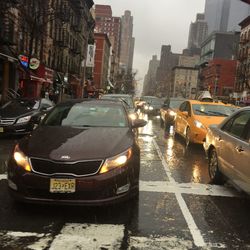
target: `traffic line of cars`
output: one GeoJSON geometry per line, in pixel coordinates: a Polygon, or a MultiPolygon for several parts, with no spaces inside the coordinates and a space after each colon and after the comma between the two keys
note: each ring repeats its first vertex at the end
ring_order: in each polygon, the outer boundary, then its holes
{"type": "Polygon", "coordinates": [[[228,180],[235,186],[250,195],[250,170],[249,166],[250,158],[250,107],[240,108],[233,105],[207,99],[205,100],[190,100],[171,98],[163,106],[161,110],[161,123],[165,130],[169,130],[170,126],[174,126],[176,133],[180,135],[185,139],[185,143],[187,147],[193,143],[202,144],[205,150],[208,161],[208,171],[212,182],[216,184],[221,184],[228,180]]]}

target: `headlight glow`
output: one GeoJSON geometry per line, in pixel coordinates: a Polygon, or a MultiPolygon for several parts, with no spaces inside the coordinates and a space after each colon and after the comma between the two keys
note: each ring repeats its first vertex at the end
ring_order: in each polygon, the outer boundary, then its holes
{"type": "Polygon", "coordinates": [[[149,108],[149,106],[145,105],[144,108],[146,110],[150,109],[149,108]]]}
{"type": "Polygon", "coordinates": [[[149,110],[153,110],[154,108],[151,106],[149,106],[149,110]]]}
{"type": "Polygon", "coordinates": [[[106,159],[100,171],[101,174],[108,172],[116,168],[124,166],[131,157],[132,155],[132,150],[130,147],[128,150],[114,157],[113,157],[106,159]]]}
{"type": "Polygon", "coordinates": [[[129,118],[132,120],[136,120],[137,119],[137,115],[135,113],[131,113],[130,115],[129,113],[129,118]]]}
{"type": "Polygon", "coordinates": [[[200,122],[196,120],[195,119],[194,123],[197,128],[201,128],[205,129],[204,125],[200,122]]]}
{"type": "Polygon", "coordinates": [[[169,113],[170,116],[176,116],[176,112],[175,112],[171,110],[169,113]]]}
{"type": "Polygon", "coordinates": [[[31,117],[32,116],[24,116],[26,117],[22,117],[18,119],[17,124],[24,123],[26,123],[30,121],[31,117]]]}
{"type": "Polygon", "coordinates": [[[18,166],[22,167],[22,168],[28,172],[31,172],[31,167],[29,163],[28,158],[20,149],[18,145],[18,143],[15,147],[14,151],[13,156],[18,166]]]}

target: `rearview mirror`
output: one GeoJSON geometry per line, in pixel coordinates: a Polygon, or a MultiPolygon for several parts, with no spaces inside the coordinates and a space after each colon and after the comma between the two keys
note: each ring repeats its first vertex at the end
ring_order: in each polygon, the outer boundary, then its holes
{"type": "Polygon", "coordinates": [[[144,127],[147,123],[148,122],[142,119],[135,119],[137,120],[133,120],[132,123],[132,128],[135,128],[144,127]]]}

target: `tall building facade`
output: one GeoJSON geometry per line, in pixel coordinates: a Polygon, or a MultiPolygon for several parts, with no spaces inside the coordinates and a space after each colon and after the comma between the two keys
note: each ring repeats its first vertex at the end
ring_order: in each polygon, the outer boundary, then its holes
{"type": "Polygon", "coordinates": [[[171,89],[172,71],[173,68],[178,65],[179,59],[180,54],[173,53],[171,50],[171,45],[163,45],[161,49],[161,55],[159,67],[157,68],[156,79],[157,83],[156,90],[158,96],[170,96],[171,89]]]}
{"type": "Polygon", "coordinates": [[[160,62],[157,58],[157,55],[154,55],[151,60],[150,60],[147,74],[145,76],[143,86],[143,95],[155,95],[156,89],[156,75],[157,69],[159,66],[160,62]]]}
{"type": "Polygon", "coordinates": [[[205,21],[207,22],[208,26],[208,34],[209,34],[214,31],[219,31],[223,32],[232,31],[240,31],[240,28],[239,23],[250,14],[250,6],[243,2],[239,0],[206,0],[205,7],[205,21]]]}
{"type": "Polygon", "coordinates": [[[95,30],[96,33],[102,33],[107,34],[108,37],[111,43],[112,49],[110,60],[111,60],[110,64],[109,73],[109,81],[115,84],[117,75],[118,75],[119,69],[120,54],[121,34],[121,18],[119,17],[114,17],[112,13],[112,9],[111,6],[107,5],[95,5],[95,19],[96,23],[95,30]]]}
{"type": "Polygon", "coordinates": [[[196,48],[200,48],[201,46],[201,44],[205,39],[207,35],[208,28],[207,24],[205,20],[205,16],[206,15],[198,13],[196,17],[196,21],[191,23],[190,25],[188,41],[188,49],[196,48]]]}
{"type": "Polygon", "coordinates": [[[120,67],[126,71],[129,72],[133,71],[132,70],[133,62],[134,48],[135,40],[133,37],[133,16],[131,16],[131,12],[127,9],[122,17],[121,24],[121,40],[120,59],[120,67]]]}
{"type": "Polygon", "coordinates": [[[111,44],[107,35],[108,34],[102,33],[95,33],[95,39],[96,47],[95,56],[94,77],[94,83],[96,88],[99,89],[104,89],[107,87],[108,83],[109,68],[110,52],[111,44]]]}
{"type": "Polygon", "coordinates": [[[170,96],[173,97],[177,97],[192,98],[195,96],[197,88],[198,78],[199,69],[198,68],[199,61],[199,57],[198,55],[194,56],[189,56],[181,55],[179,58],[179,62],[177,66],[175,66],[172,70],[172,78],[170,92],[170,96]]]}
{"type": "Polygon", "coordinates": [[[250,63],[249,65],[250,59],[250,16],[249,16],[240,23],[241,29],[240,41],[238,57],[237,74],[235,90],[239,93],[242,93],[242,97],[243,101],[250,103],[250,63]]]}

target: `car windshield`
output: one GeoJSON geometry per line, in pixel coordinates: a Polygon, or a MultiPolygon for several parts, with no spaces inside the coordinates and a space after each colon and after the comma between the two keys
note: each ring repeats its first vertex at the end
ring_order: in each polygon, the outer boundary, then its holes
{"type": "Polygon", "coordinates": [[[160,99],[156,97],[143,97],[142,100],[150,104],[152,104],[161,105],[163,101],[160,99]]]}
{"type": "Polygon", "coordinates": [[[124,102],[130,109],[134,108],[134,103],[132,97],[128,96],[111,95],[105,95],[101,97],[103,98],[101,99],[111,99],[120,100],[124,101],[124,102]]]}
{"type": "Polygon", "coordinates": [[[40,102],[39,100],[35,99],[16,99],[18,100],[13,100],[7,103],[3,106],[2,105],[2,109],[9,108],[7,109],[12,109],[14,110],[19,109],[23,108],[21,109],[33,110],[37,110],[39,108],[40,102]]]}
{"type": "Polygon", "coordinates": [[[193,104],[192,106],[194,114],[196,115],[205,116],[220,116],[225,117],[231,115],[234,111],[235,110],[231,108],[233,107],[222,105],[202,104],[193,104]]]}
{"type": "Polygon", "coordinates": [[[169,107],[173,109],[175,109],[179,108],[180,104],[184,101],[182,100],[170,100],[170,102],[169,107]]]}
{"type": "Polygon", "coordinates": [[[128,123],[125,112],[122,108],[114,105],[112,106],[102,105],[84,105],[80,103],[77,104],[64,106],[62,105],[57,106],[48,116],[44,121],[43,125],[52,126],[61,126],[82,127],[127,127],[128,123]]]}

